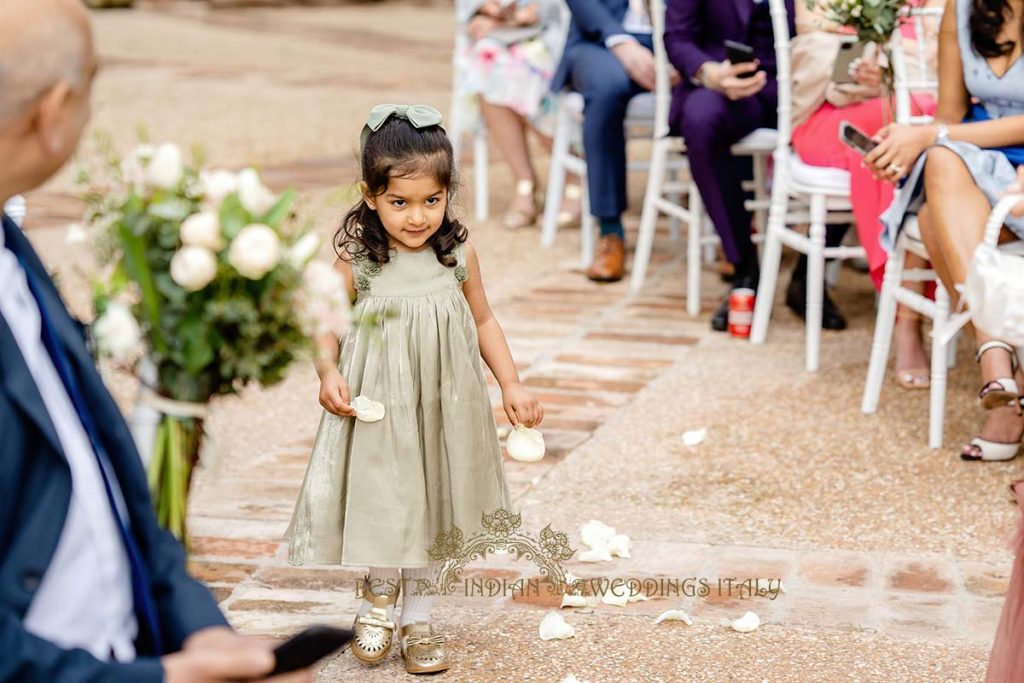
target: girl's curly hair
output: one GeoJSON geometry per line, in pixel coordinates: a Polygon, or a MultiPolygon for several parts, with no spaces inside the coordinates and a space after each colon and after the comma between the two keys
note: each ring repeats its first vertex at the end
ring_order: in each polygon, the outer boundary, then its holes
{"type": "Polygon", "coordinates": [[[1013,51],[1015,44],[1012,40],[999,41],[999,36],[1004,26],[1012,16],[1009,0],[973,0],[969,22],[972,46],[977,53],[983,57],[990,58],[1008,55],[1013,51]]]}
{"type": "MultiPolygon", "coordinates": [[[[376,197],[386,193],[390,179],[394,177],[405,178],[421,173],[431,175],[447,192],[448,200],[443,221],[439,229],[430,239],[429,243],[440,263],[448,267],[456,267],[457,261],[452,252],[457,245],[466,241],[468,232],[460,222],[451,216],[450,198],[455,194],[456,181],[452,145],[441,125],[418,129],[405,119],[393,116],[367,138],[361,161],[361,174],[369,196],[376,197]]],[[[390,261],[388,235],[376,211],[369,206],[363,197],[348,211],[335,235],[334,246],[339,256],[353,258],[364,257],[380,265],[390,261]]]]}

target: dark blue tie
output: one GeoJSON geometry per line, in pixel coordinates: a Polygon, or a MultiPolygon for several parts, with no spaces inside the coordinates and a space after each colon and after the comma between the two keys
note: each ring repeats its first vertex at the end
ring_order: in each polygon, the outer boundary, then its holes
{"type": "Polygon", "coordinates": [[[155,605],[149,589],[149,575],[138,546],[135,541],[127,520],[121,518],[105,464],[110,462],[102,443],[92,414],[72,370],[70,361],[55,330],[52,319],[48,313],[41,287],[30,269],[19,256],[30,289],[37,302],[41,319],[42,340],[65,387],[91,443],[113,516],[117,521],[121,537],[125,547],[131,570],[133,596],[136,613],[141,617],[148,629],[156,657],[163,654],[162,639],[155,605]]]}

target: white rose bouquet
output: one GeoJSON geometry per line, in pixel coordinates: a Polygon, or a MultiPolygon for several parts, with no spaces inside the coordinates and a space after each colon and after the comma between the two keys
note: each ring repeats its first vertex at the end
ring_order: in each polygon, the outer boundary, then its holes
{"type": "Polygon", "coordinates": [[[313,355],[315,336],[329,331],[341,337],[349,322],[349,302],[342,278],[330,266],[313,260],[321,245],[315,234],[292,228],[289,220],[296,193],[289,191],[277,196],[264,186],[256,171],[204,171],[184,163],[181,151],[174,145],[140,146],[124,161],[112,158],[106,169],[106,182],[94,185],[86,192],[88,236],[92,238],[103,277],[93,285],[97,317],[93,327],[99,353],[123,365],[136,368],[141,358],[154,370],[155,381],[143,376],[145,399],[162,414],[148,466],[151,486],[160,521],[180,538],[184,538],[186,505],[192,469],[198,462],[206,406],[213,397],[234,394],[252,382],[267,386],[280,381],[294,360],[313,355]]]}

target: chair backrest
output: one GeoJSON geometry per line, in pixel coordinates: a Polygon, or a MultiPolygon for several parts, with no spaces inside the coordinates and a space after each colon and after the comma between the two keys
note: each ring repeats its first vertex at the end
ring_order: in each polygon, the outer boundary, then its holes
{"type": "Polygon", "coordinates": [[[665,0],[650,0],[649,8],[651,13],[652,33],[655,61],[655,101],[654,134],[656,138],[669,136],[669,117],[672,95],[671,76],[671,66],[669,62],[664,40],[665,26],[665,0]]]}
{"type": "Polygon", "coordinates": [[[790,35],[787,9],[784,0],[769,0],[775,49],[777,76],[778,102],[777,140],[775,158],[777,163],[782,162],[788,158],[792,134],[792,72],[790,54],[790,35]]]}
{"type": "Polygon", "coordinates": [[[930,24],[940,22],[944,11],[943,7],[911,7],[906,12],[906,20],[912,24],[914,32],[914,53],[908,56],[901,30],[895,32],[890,43],[894,80],[894,91],[896,110],[896,122],[910,124],[929,123],[932,117],[924,115],[914,115],[912,105],[914,92],[924,92],[935,93],[938,89],[938,77],[929,63],[928,52],[936,33],[928,30],[930,24]]]}

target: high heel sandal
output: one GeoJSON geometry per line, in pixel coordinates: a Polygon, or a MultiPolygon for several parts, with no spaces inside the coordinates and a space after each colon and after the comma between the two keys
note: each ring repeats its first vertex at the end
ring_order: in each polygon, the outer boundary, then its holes
{"type": "MultiPolygon", "coordinates": [[[[1015,407],[1018,415],[1022,415],[1022,400],[1016,380],[1012,376],[996,379],[986,383],[979,392],[979,402],[988,410],[1010,406],[1015,407]]],[[[961,459],[968,461],[1006,461],[1015,458],[1020,450],[1020,436],[1015,442],[998,442],[976,437],[969,444],[965,444],[961,451],[961,459]]],[[[1015,349],[1005,342],[994,340],[981,345],[976,352],[976,359],[979,364],[984,353],[993,349],[1001,349],[1010,353],[1012,373],[1016,373],[1019,365],[1015,349]]]]}
{"type": "Polygon", "coordinates": [[[563,197],[563,207],[566,201],[576,203],[576,211],[574,212],[563,209],[557,214],[557,224],[559,228],[578,227],[581,223],[581,208],[582,190],[580,185],[572,183],[565,186],[563,197]]]}
{"type": "Polygon", "coordinates": [[[529,212],[510,208],[506,211],[502,218],[502,223],[505,228],[512,229],[518,229],[534,225],[539,215],[539,211],[534,191],[536,186],[532,180],[521,180],[517,182],[515,193],[517,197],[530,197],[532,203],[532,207],[529,212]]]}
{"type": "Polygon", "coordinates": [[[401,586],[397,584],[392,591],[377,595],[371,591],[369,576],[364,578],[363,588],[364,596],[372,596],[371,607],[366,615],[356,617],[353,624],[353,638],[351,642],[352,653],[360,662],[370,665],[379,663],[388,655],[392,647],[397,626],[393,620],[388,618],[387,608],[396,605],[401,586]]]}
{"type": "MultiPolygon", "coordinates": [[[[895,378],[897,385],[906,390],[924,390],[930,388],[930,368],[926,367],[910,368],[895,371],[895,378]]],[[[898,314],[897,319],[913,320],[920,321],[920,315],[909,316],[906,314],[898,314]]]]}
{"type": "MultiPolygon", "coordinates": [[[[1009,405],[1017,404],[1020,397],[1019,388],[1013,376],[1004,378],[998,378],[985,384],[979,392],[979,400],[985,409],[992,409],[1009,405]]],[[[992,340],[980,346],[976,354],[976,359],[979,364],[984,353],[993,349],[1005,350],[1010,355],[1011,363],[1011,375],[1015,374],[1019,366],[1015,348],[1004,342],[996,340],[992,340]]]]}

